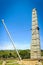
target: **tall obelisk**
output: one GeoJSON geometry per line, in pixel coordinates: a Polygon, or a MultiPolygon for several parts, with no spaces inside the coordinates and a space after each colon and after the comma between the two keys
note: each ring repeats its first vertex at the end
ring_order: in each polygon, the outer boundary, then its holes
{"type": "Polygon", "coordinates": [[[38,22],[37,15],[37,11],[35,7],[32,11],[32,37],[31,50],[31,59],[40,59],[41,58],[41,54],[40,43],[39,31],[38,22]]]}

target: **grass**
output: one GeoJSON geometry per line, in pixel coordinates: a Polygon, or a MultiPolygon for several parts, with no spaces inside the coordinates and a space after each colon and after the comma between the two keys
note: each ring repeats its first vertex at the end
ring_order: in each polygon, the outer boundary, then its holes
{"type": "Polygon", "coordinates": [[[5,64],[8,65],[20,65],[18,64],[14,63],[16,64],[5,64]]]}
{"type": "MultiPolygon", "coordinates": [[[[18,61],[16,60],[6,60],[7,64],[6,62],[6,65],[21,65],[17,63],[13,63],[18,61]]],[[[0,61],[0,65],[2,65],[3,61],[1,59],[0,61]]]]}
{"type": "Polygon", "coordinates": [[[6,62],[6,65],[21,65],[16,62],[19,60],[6,60],[7,64],[6,62]],[[15,62],[15,63],[14,64],[14,62],[15,62]]]}
{"type": "Polygon", "coordinates": [[[43,61],[42,60],[42,65],[43,65],[43,61]]]}
{"type": "Polygon", "coordinates": [[[0,60],[0,65],[2,65],[2,62],[4,61],[0,60]]]}
{"type": "Polygon", "coordinates": [[[16,60],[6,60],[7,63],[12,63],[18,61],[16,60]]]}

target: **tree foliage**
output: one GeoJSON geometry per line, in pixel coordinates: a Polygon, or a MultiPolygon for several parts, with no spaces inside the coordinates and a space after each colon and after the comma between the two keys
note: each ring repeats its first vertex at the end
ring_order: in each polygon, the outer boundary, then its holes
{"type": "MultiPolygon", "coordinates": [[[[0,58],[18,58],[18,56],[15,50],[0,50],[0,58]]],[[[20,55],[22,59],[29,59],[30,57],[30,50],[18,50],[20,55]]],[[[41,54],[43,57],[43,50],[41,50],[41,54]]]]}

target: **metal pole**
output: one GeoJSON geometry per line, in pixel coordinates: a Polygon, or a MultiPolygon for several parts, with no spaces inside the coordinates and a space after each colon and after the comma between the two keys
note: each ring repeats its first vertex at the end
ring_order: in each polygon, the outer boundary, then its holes
{"type": "Polygon", "coordinates": [[[6,26],[4,22],[4,19],[2,19],[2,22],[7,33],[11,41],[13,46],[15,49],[20,60],[21,60],[21,58],[18,51],[15,46],[14,43],[14,42],[6,26]]]}

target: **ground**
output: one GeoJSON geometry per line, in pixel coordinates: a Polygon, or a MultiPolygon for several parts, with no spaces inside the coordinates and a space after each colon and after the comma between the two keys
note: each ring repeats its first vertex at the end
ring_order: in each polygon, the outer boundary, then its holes
{"type": "MultiPolygon", "coordinates": [[[[39,62],[37,60],[31,61],[33,60],[24,60],[20,61],[16,60],[12,59],[14,60],[10,59],[12,60],[6,60],[6,64],[5,65],[43,65],[43,61],[39,62]]],[[[3,60],[0,60],[0,65],[4,65],[5,62],[3,64],[3,60]]]]}

